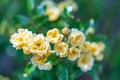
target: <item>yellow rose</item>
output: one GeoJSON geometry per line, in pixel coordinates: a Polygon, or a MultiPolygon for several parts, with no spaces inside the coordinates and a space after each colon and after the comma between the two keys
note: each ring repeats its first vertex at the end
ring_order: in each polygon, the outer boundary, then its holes
{"type": "Polygon", "coordinates": [[[12,46],[15,47],[17,49],[26,49],[28,51],[23,51],[26,53],[24,54],[29,54],[30,52],[28,47],[28,43],[31,38],[33,37],[32,32],[27,30],[28,29],[18,29],[18,33],[14,33],[10,38],[10,42],[14,45],[12,46]]]}
{"type": "Polygon", "coordinates": [[[93,44],[92,42],[88,51],[89,53],[95,56],[100,54],[100,49],[97,43],[93,42],[93,44]]]}
{"type": "Polygon", "coordinates": [[[74,47],[70,47],[68,51],[68,59],[72,61],[75,61],[79,56],[80,58],[80,50],[79,49],[74,47]]]}
{"type": "Polygon", "coordinates": [[[82,54],[79,58],[77,62],[78,67],[80,67],[83,72],[86,72],[92,69],[94,62],[94,57],[93,59],[92,55],[88,54],[82,54]]]}
{"type": "Polygon", "coordinates": [[[85,41],[82,45],[79,46],[80,50],[85,53],[88,53],[89,47],[90,49],[91,43],[89,41],[85,41]]]}
{"type": "Polygon", "coordinates": [[[42,70],[48,70],[52,69],[52,65],[48,62],[46,62],[46,61],[48,57],[51,53],[50,52],[46,52],[48,53],[41,55],[43,56],[39,56],[39,55],[35,53],[34,56],[33,58],[32,56],[31,62],[32,60],[32,64],[38,66],[39,69],[42,70]]]}
{"type": "Polygon", "coordinates": [[[59,33],[59,30],[55,28],[51,30],[50,29],[47,33],[47,36],[46,36],[49,42],[54,43],[56,43],[61,42],[61,41],[63,37],[63,35],[59,33]]]}
{"type": "Polygon", "coordinates": [[[30,40],[28,45],[31,52],[32,53],[36,53],[40,56],[44,55],[42,54],[46,54],[46,53],[50,48],[49,42],[47,40],[43,35],[44,34],[37,34],[39,35],[34,35],[34,37],[30,40]]]}
{"type": "Polygon", "coordinates": [[[83,42],[84,42],[86,38],[83,32],[82,32],[77,29],[72,29],[70,34],[68,38],[69,43],[71,43],[71,45],[76,46],[80,46],[78,45],[83,44],[83,42]]]}
{"type": "Polygon", "coordinates": [[[68,44],[64,42],[59,42],[61,43],[56,43],[54,47],[54,49],[57,55],[60,55],[60,57],[66,57],[68,54],[68,44]]]}

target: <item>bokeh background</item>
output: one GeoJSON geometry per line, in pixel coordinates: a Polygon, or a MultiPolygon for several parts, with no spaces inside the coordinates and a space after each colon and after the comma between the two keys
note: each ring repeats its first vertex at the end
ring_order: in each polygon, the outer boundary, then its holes
{"type": "MultiPolygon", "coordinates": [[[[100,80],[120,80],[120,0],[75,0],[76,3],[77,1],[78,7],[79,7],[77,12],[75,14],[76,18],[80,18],[80,21],[85,24],[88,24],[89,21],[92,17],[95,21],[96,29],[96,34],[100,33],[100,34],[104,35],[104,39],[106,40],[106,44],[105,57],[103,61],[101,63],[102,66],[99,67],[99,76],[100,80]]],[[[0,80],[4,80],[3,77],[7,77],[6,80],[25,80],[21,78],[21,76],[26,65],[29,60],[29,58],[26,58],[26,56],[22,54],[18,54],[20,53],[20,51],[16,51],[15,48],[12,47],[9,41],[10,37],[10,35],[14,32],[21,26],[25,26],[27,22],[27,18],[24,16],[29,16],[27,11],[26,4],[26,0],[0,0],[0,80]]],[[[35,0],[36,5],[40,4],[41,0],[35,0]]],[[[63,0],[53,0],[57,3],[63,0]]],[[[35,80],[37,79],[32,79],[35,80]]],[[[84,79],[87,80],[89,79],[84,79]]]]}

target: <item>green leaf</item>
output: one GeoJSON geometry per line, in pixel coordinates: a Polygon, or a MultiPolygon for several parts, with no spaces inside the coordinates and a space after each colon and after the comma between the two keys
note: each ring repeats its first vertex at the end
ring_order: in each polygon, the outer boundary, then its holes
{"type": "Polygon", "coordinates": [[[87,36],[87,40],[92,41],[90,42],[94,41],[97,42],[101,41],[106,42],[107,40],[107,36],[106,36],[102,34],[93,34],[95,35],[91,35],[87,36]]]}
{"type": "Polygon", "coordinates": [[[72,14],[68,9],[68,7],[65,7],[63,11],[63,16],[64,18],[68,18],[73,17],[72,14]]]}
{"type": "Polygon", "coordinates": [[[47,60],[49,62],[53,65],[54,65],[58,62],[59,56],[55,56],[57,55],[53,53],[53,54],[50,55],[47,60]]]}
{"type": "Polygon", "coordinates": [[[34,9],[35,5],[34,0],[27,0],[27,7],[28,11],[32,11],[34,9]]]}
{"type": "Polygon", "coordinates": [[[30,20],[29,18],[23,15],[19,15],[17,16],[13,19],[15,23],[16,23],[20,24],[25,25],[29,24],[30,20]]]}
{"type": "Polygon", "coordinates": [[[46,8],[46,6],[44,5],[41,5],[37,6],[37,7],[35,11],[36,12],[35,15],[36,13],[35,18],[39,18],[44,15],[46,8]]]}
{"type": "Polygon", "coordinates": [[[24,71],[24,72],[23,76],[26,77],[33,72],[36,68],[36,66],[35,66],[30,63],[29,62],[24,71]]]}
{"type": "Polygon", "coordinates": [[[48,16],[42,16],[42,17],[37,19],[36,21],[37,23],[37,27],[40,27],[45,24],[48,20],[48,16]]]}
{"type": "Polygon", "coordinates": [[[53,80],[52,77],[52,73],[49,71],[43,71],[45,70],[41,71],[41,80],[53,80]]]}
{"type": "Polygon", "coordinates": [[[95,69],[94,69],[89,72],[89,73],[92,78],[92,80],[100,80],[98,74],[95,69]]]}
{"type": "Polygon", "coordinates": [[[57,72],[58,80],[68,80],[68,69],[64,66],[61,64],[59,64],[57,70],[57,72]]]}

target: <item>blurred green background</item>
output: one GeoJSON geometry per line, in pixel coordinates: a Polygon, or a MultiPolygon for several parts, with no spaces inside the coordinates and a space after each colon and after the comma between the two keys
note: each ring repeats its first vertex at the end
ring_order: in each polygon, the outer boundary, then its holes
{"type": "MultiPolygon", "coordinates": [[[[120,80],[120,0],[75,0],[76,3],[77,1],[78,7],[79,7],[77,12],[75,14],[76,18],[80,18],[80,21],[85,24],[88,24],[90,19],[93,18],[95,21],[96,29],[96,33],[99,33],[104,35],[106,40],[107,40],[106,43],[105,58],[104,59],[101,63],[102,66],[101,66],[98,68],[100,80],[120,80]]],[[[12,47],[9,41],[10,37],[10,35],[14,33],[17,29],[18,28],[22,26],[26,26],[27,22],[29,21],[28,17],[29,17],[26,4],[26,0],[0,0],[0,75],[3,76],[10,78],[10,80],[25,80],[21,78],[21,76],[26,65],[30,58],[22,54],[18,54],[22,51],[16,51],[15,48],[12,47]]],[[[36,5],[40,4],[41,0],[35,0],[35,3],[36,5]]],[[[57,3],[63,0],[53,0],[57,3]]],[[[0,79],[0,80],[4,80],[1,76],[0,79]]],[[[36,80],[34,77],[33,80],[36,80]]],[[[34,72],[34,76],[35,78],[35,74],[34,72]]],[[[84,79],[87,80],[89,79],[84,79]]]]}

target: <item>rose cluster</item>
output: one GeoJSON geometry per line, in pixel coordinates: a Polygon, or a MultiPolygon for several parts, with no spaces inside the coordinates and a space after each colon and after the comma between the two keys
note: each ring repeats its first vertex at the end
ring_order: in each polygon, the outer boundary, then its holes
{"type": "Polygon", "coordinates": [[[79,66],[81,70],[85,72],[91,70],[94,64],[95,59],[96,60],[101,61],[103,58],[103,52],[105,48],[105,46],[103,42],[91,42],[86,40],[86,35],[81,31],[75,28],[70,29],[67,27],[66,27],[61,30],[61,31],[56,28],[55,28],[48,30],[45,37],[43,34],[37,34],[33,33],[27,29],[18,29],[18,32],[13,34],[10,39],[10,41],[16,49],[22,49],[25,55],[26,54],[33,54],[33,57],[31,58],[32,64],[38,66],[39,69],[42,70],[48,70],[52,69],[52,65],[47,59],[51,54],[55,54],[61,58],[66,58],[75,63],[76,61],[78,68],[79,66]],[[52,45],[53,49],[51,47],[52,45]]]}

